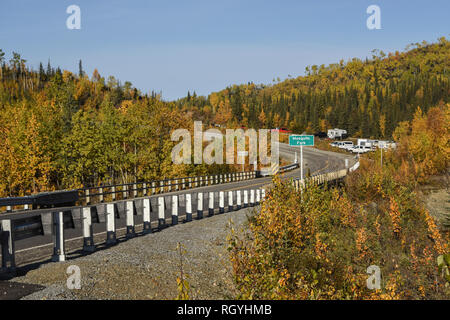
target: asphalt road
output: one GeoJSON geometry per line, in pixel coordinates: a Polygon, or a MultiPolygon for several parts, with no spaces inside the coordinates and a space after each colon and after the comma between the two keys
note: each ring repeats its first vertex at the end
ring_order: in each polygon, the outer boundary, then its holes
{"type": "MultiPolygon", "coordinates": [[[[313,175],[334,171],[345,168],[345,159],[349,159],[349,167],[356,161],[353,156],[319,150],[311,147],[304,147],[303,153],[304,159],[304,177],[308,172],[313,175]]],[[[15,241],[16,257],[16,263],[18,266],[28,264],[34,261],[38,261],[51,256],[53,247],[53,238],[49,235],[43,235],[15,241]]],[[[196,193],[201,192],[205,193],[223,191],[250,189],[256,189],[271,184],[271,176],[254,179],[202,187],[180,191],[165,193],[164,196],[173,195],[183,195],[189,193],[196,193]]],[[[79,228],[65,230],[65,243],[67,252],[82,248],[82,230],[79,228]]],[[[280,143],[280,156],[290,162],[294,162],[295,152],[299,158],[299,147],[291,147],[286,144],[280,143]]],[[[96,244],[103,242],[106,235],[104,223],[93,223],[93,230],[96,244]]],[[[125,218],[116,219],[116,225],[118,236],[124,235],[126,227],[125,218]]],[[[300,177],[300,168],[286,173],[282,176],[285,179],[300,177]]],[[[135,216],[135,222],[137,230],[141,228],[142,220],[142,216],[135,216]]],[[[184,213],[180,211],[180,221],[181,223],[184,213]]],[[[155,198],[162,195],[154,195],[149,198],[155,198]]],[[[193,217],[196,217],[196,210],[193,210],[193,217]]],[[[156,227],[156,221],[152,223],[152,227],[156,227]]],[[[228,203],[226,198],[225,202],[226,208],[228,203]]],[[[203,206],[207,208],[207,201],[203,206]]],[[[207,216],[207,211],[203,216],[207,216]]]]}

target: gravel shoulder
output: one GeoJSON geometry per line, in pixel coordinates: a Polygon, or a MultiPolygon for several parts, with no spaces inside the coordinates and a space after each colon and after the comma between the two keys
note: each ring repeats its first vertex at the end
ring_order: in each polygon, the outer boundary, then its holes
{"type": "Polygon", "coordinates": [[[17,282],[43,286],[45,289],[23,297],[27,300],[60,299],[172,299],[177,298],[177,287],[176,280],[180,273],[180,258],[183,258],[183,272],[188,275],[192,299],[233,299],[236,295],[227,248],[226,238],[229,233],[229,225],[231,221],[234,228],[245,228],[248,215],[257,208],[248,208],[218,215],[167,228],[161,231],[119,242],[116,246],[79,257],[68,256],[68,261],[59,263],[46,263],[22,276],[13,279],[17,282]],[[81,289],[68,289],[66,283],[69,276],[66,271],[70,265],[79,266],[81,273],[81,289]],[[185,254],[181,256],[176,250],[178,242],[184,246],[185,254]]]}

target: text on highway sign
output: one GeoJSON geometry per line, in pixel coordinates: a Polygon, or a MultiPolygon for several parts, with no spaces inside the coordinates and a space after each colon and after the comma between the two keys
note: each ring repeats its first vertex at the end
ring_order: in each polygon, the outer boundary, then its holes
{"type": "Polygon", "coordinates": [[[289,145],[292,146],[314,146],[314,136],[312,135],[292,135],[290,136],[289,137],[289,145]]]}

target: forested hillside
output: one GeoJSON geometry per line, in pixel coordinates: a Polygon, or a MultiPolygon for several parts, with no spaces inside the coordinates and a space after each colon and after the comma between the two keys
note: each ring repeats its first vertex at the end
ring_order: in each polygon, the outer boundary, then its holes
{"type": "Polygon", "coordinates": [[[313,132],[333,127],[345,128],[351,135],[390,138],[399,121],[411,120],[418,106],[426,113],[431,106],[441,106],[450,101],[450,42],[443,37],[435,44],[415,44],[409,51],[385,55],[381,50],[369,60],[363,61],[355,59],[326,66],[311,66],[306,69],[307,75],[266,86],[253,84],[235,85],[219,92],[212,93],[207,97],[188,94],[185,98],[172,102],[163,101],[156,93],[143,94],[128,82],[122,84],[112,76],[105,79],[96,69],[90,78],[83,70],[81,60],[77,74],[41,64],[38,70],[30,69],[20,54],[13,52],[9,58],[0,49],[0,192],[0,196],[12,196],[50,190],[105,183],[128,182],[225,171],[232,168],[225,166],[187,165],[174,166],[171,160],[171,151],[174,144],[170,139],[172,129],[183,128],[193,130],[193,120],[202,120],[206,128],[217,123],[230,128],[243,126],[257,128],[287,127],[296,132],[313,132]]]}
{"type": "Polygon", "coordinates": [[[328,66],[313,66],[305,68],[307,75],[266,86],[253,84],[235,85],[218,92],[213,93],[206,98],[190,94],[185,98],[178,101],[179,106],[199,111],[199,117],[221,124],[234,125],[242,125],[250,127],[286,127],[295,131],[312,133],[319,130],[324,131],[329,128],[337,127],[347,129],[350,135],[379,138],[390,138],[398,122],[411,120],[418,106],[426,113],[429,108],[449,101],[450,85],[450,42],[443,37],[437,43],[429,44],[425,42],[421,43],[411,44],[406,52],[398,52],[386,54],[382,51],[374,50],[372,59],[362,60],[355,58],[347,62],[342,61],[328,66]]]}
{"type": "Polygon", "coordinates": [[[113,76],[105,80],[95,69],[91,79],[84,72],[80,61],[78,74],[53,68],[49,62],[45,69],[41,64],[38,71],[29,70],[25,60],[16,52],[7,62],[4,52],[0,52],[0,197],[22,195],[35,192],[105,183],[118,183],[167,178],[177,176],[196,175],[230,169],[226,166],[186,165],[172,165],[171,152],[174,145],[170,138],[172,129],[183,128],[193,130],[192,113],[179,111],[173,103],[164,102],[155,94],[143,95],[128,82],[122,85],[113,76]]]}

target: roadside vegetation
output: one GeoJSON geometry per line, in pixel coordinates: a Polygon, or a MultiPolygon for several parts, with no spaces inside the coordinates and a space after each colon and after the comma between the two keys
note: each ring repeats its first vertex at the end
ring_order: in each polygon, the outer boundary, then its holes
{"type": "Polygon", "coordinates": [[[278,177],[274,178],[274,186],[263,201],[260,212],[250,217],[248,230],[232,230],[229,239],[230,258],[233,266],[235,281],[240,293],[239,298],[250,299],[450,299],[449,261],[450,257],[450,231],[438,225],[427,210],[417,190],[434,175],[448,175],[450,148],[450,103],[431,108],[424,114],[418,107],[411,122],[401,122],[392,134],[399,147],[385,153],[382,167],[378,152],[362,159],[360,168],[346,178],[342,187],[323,188],[311,185],[302,193],[295,191],[289,182],[282,182],[278,177]],[[372,265],[378,266],[381,271],[381,289],[371,291],[367,286],[367,268],[372,265]]]}
{"type": "MultiPolygon", "coordinates": [[[[189,92],[186,97],[173,102],[163,101],[157,92],[142,93],[127,81],[122,83],[113,76],[104,77],[96,69],[89,78],[80,61],[77,73],[53,67],[49,62],[35,70],[27,66],[25,59],[16,51],[9,57],[0,49],[0,174],[0,197],[24,195],[42,191],[114,183],[120,183],[241,170],[240,166],[172,165],[170,153],[174,144],[170,139],[170,132],[178,128],[193,129],[193,121],[202,121],[206,128],[269,128],[284,127],[296,133],[323,131],[332,127],[345,128],[352,137],[389,138],[399,122],[411,120],[417,106],[427,113],[431,106],[448,103],[450,84],[450,42],[444,36],[435,43],[412,43],[405,51],[386,54],[381,51],[374,51],[372,58],[364,60],[354,59],[333,64],[307,67],[304,76],[275,81],[269,85],[234,85],[205,97],[189,92]]],[[[282,141],[287,141],[287,135],[281,135],[282,141]]]]}
{"type": "Polygon", "coordinates": [[[127,183],[177,177],[231,172],[236,169],[228,165],[173,165],[170,152],[176,143],[171,141],[170,134],[174,129],[183,128],[193,131],[194,114],[186,109],[181,109],[173,103],[163,101],[157,93],[143,94],[129,82],[121,83],[112,76],[104,78],[96,69],[90,79],[84,71],[80,62],[78,74],[52,67],[50,61],[45,69],[41,64],[38,71],[30,69],[20,54],[14,52],[8,63],[0,49],[0,168],[0,197],[25,195],[38,192],[114,183],[127,183]]]}

